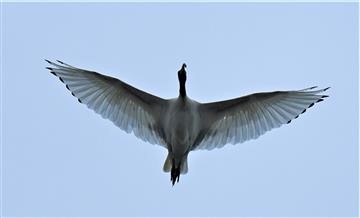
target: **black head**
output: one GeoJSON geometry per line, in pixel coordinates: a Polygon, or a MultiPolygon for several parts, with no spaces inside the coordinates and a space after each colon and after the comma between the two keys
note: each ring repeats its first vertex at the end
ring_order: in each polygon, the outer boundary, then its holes
{"type": "Polygon", "coordinates": [[[180,95],[181,97],[185,97],[186,95],[185,85],[186,79],[186,73],[185,68],[187,67],[185,63],[184,63],[181,68],[178,72],[178,76],[180,87],[180,95]]]}
{"type": "Polygon", "coordinates": [[[181,68],[178,72],[178,78],[180,83],[185,83],[186,81],[186,73],[185,68],[187,67],[185,63],[183,63],[181,68]]]}

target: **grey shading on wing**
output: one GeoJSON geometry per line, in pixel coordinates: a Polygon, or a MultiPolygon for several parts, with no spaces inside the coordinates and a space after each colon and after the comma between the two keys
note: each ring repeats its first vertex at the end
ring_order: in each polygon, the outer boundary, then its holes
{"type": "Polygon", "coordinates": [[[214,148],[219,148],[229,143],[234,144],[241,143],[248,140],[258,138],[259,136],[272,129],[291,122],[291,120],[295,119],[316,103],[329,96],[320,94],[329,88],[315,90],[316,86],[311,88],[295,91],[282,91],[263,93],[258,93],[230,100],[210,103],[202,104],[200,109],[201,119],[203,124],[201,132],[192,148],[193,150],[200,149],[205,149],[210,150],[214,148]]]}
{"type": "Polygon", "coordinates": [[[134,132],[137,137],[152,144],[158,144],[166,147],[162,135],[163,130],[156,126],[156,120],[160,119],[162,106],[166,104],[166,100],[160,98],[149,94],[133,87],[115,78],[103,75],[96,72],[81,69],[71,66],[60,61],[56,63],[46,60],[53,67],[48,67],[51,73],[58,77],[66,86],[73,96],[77,98],[79,102],[84,104],[89,108],[93,110],[104,118],[111,120],[117,126],[128,133],[134,132]]]}

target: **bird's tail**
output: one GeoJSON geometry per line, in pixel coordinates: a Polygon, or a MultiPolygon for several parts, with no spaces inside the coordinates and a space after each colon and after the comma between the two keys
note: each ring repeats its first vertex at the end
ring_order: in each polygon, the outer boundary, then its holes
{"type": "Polygon", "coordinates": [[[168,154],[164,164],[163,167],[163,171],[166,172],[170,172],[172,166],[172,162],[171,159],[170,154],[168,154]]]}
{"type": "MultiPolygon", "coordinates": [[[[163,166],[163,171],[166,172],[170,172],[173,167],[172,155],[169,152],[163,166]]],[[[180,163],[180,173],[182,174],[186,174],[188,172],[187,155],[185,155],[182,159],[180,163]]],[[[175,165],[174,168],[177,168],[175,165]]]]}

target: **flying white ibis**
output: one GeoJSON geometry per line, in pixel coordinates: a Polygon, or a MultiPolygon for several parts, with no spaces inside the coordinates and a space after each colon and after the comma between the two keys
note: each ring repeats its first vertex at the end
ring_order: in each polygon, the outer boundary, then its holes
{"type": "Polygon", "coordinates": [[[185,87],[186,79],[185,63],[178,72],[180,88],[178,97],[171,99],[163,99],[140,90],[118,79],[92,71],[77,68],[60,61],[56,63],[46,60],[52,66],[47,68],[65,84],[67,89],[82,103],[103,117],[110,120],[117,126],[128,133],[133,132],[135,136],[149,143],[162,145],[169,151],[163,167],[164,172],[171,172],[171,180],[172,184],[179,181],[180,174],[186,174],[188,170],[187,157],[190,151],[198,149],[210,149],[223,147],[227,143],[235,144],[256,138],[268,131],[290,122],[316,103],[329,96],[320,94],[330,88],[320,89],[313,87],[296,91],[281,91],[257,93],[229,100],[209,103],[200,103],[191,99],[187,96],[185,87]]]}

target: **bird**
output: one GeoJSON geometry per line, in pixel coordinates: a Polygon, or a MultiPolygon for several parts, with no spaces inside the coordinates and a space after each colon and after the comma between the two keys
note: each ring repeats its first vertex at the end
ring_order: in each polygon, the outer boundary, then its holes
{"type": "Polygon", "coordinates": [[[228,100],[205,103],[200,103],[189,98],[186,91],[187,66],[184,62],[178,72],[179,94],[177,98],[165,99],[148,93],[134,87],[118,79],[92,71],[75,67],[58,60],[54,62],[44,59],[51,66],[46,68],[59,79],[78,101],[110,121],[127,133],[132,133],[138,138],[151,144],[157,144],[167,149],[168,153],[163,166],[163,171],[170,174],[170,179],[172,186],[180,180],[180,175],[188,173],[188,166],[187,159],[190,152],[196,150],[210,150],[223,147],[227,144],[239,144],[251,139],[255,139],[272,129],[288,124],[315,104],[330,96],[322,94],[331,87],[320,89],[316,86],[294,91],[277,91],[256,93],[228,100]]]}

